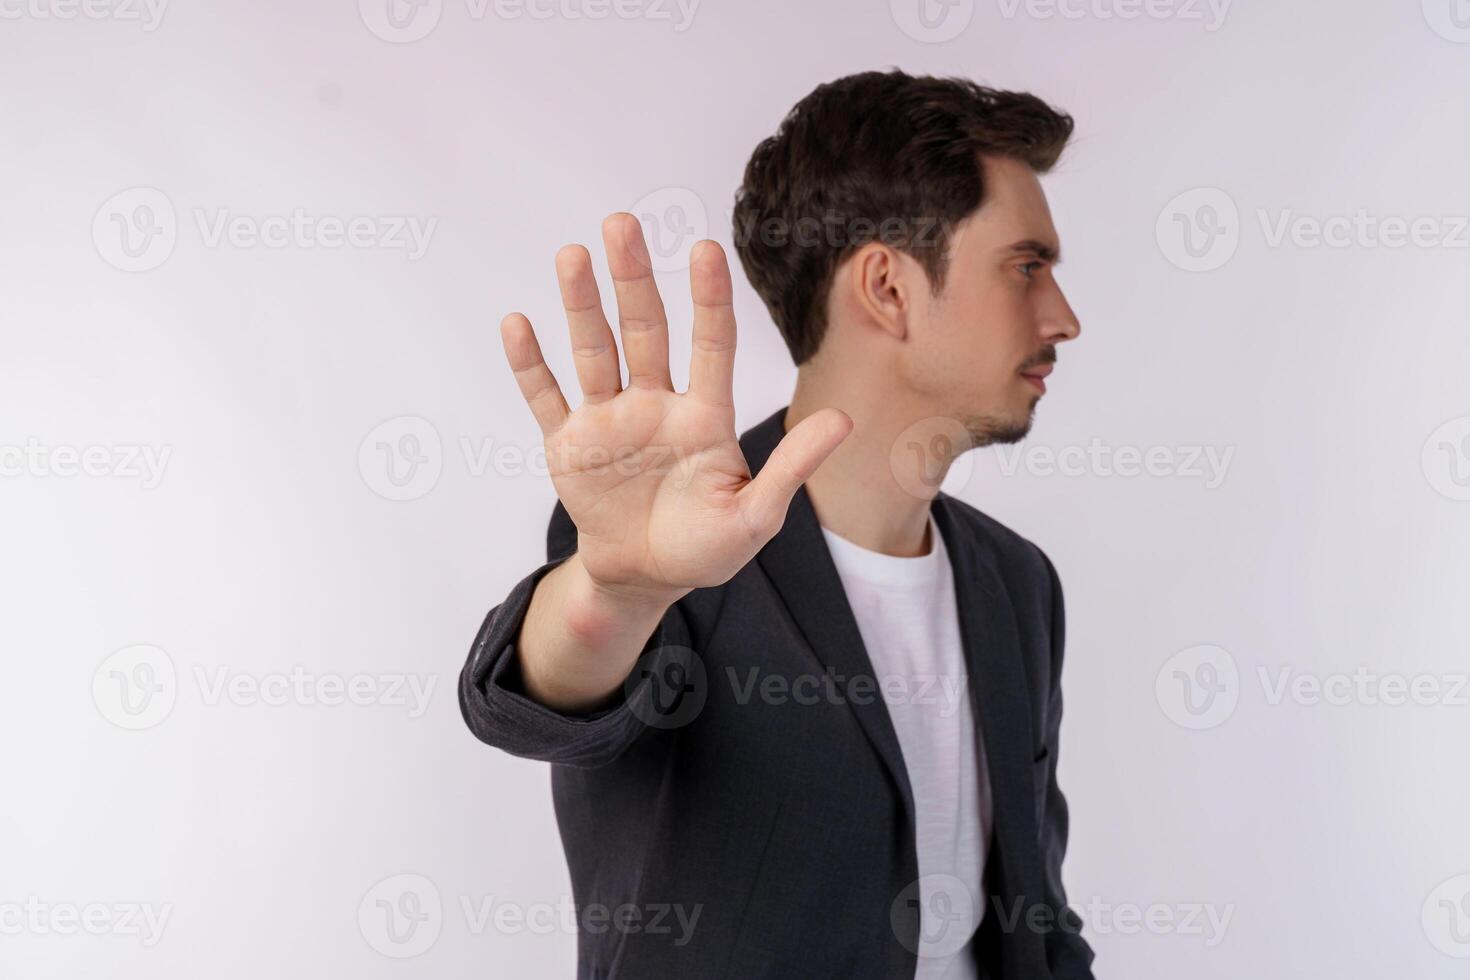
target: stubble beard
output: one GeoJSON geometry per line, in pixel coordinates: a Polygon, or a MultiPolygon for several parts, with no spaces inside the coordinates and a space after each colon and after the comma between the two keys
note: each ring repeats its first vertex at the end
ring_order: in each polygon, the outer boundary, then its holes
{"type": "Polygon", "coordinates": [[[965,417],[961,420],[971,439],[973,449],[991,445],[1016,443],[1028,435],[1034,422],[1036,405],[1039,400],[1037,395],[1032,400],[1024,418],[1016,415],[992,414],[965,417]]]}

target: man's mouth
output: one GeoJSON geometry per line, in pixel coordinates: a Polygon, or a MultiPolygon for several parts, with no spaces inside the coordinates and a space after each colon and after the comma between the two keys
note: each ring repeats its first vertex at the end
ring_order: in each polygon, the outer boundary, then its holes
{"type": "Polygon", "coordinates": [[[1050,364],[1046,364],[1021,372],[1022,377],[1044,394],[1046,390],[1045,378],[1051,374],[1054,367],[1050,364]]]}

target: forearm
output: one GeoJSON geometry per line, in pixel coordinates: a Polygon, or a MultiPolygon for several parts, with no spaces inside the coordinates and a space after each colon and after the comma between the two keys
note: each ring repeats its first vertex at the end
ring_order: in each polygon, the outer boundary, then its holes
{"type": "Polygon", "coordinates": [[[523,685],[527,696],[555,711],[584,714],[601,706],[621,687],[677,594],[648,595],[619,593],[599,586],[588,574],[575,553],[569,559],[542,577],[534,592],[516,643],[523,685]]]}

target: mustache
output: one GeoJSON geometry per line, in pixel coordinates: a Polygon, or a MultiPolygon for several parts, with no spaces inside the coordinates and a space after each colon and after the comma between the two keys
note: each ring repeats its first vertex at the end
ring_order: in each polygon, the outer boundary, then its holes
{"type": "Polygon", "coordinates": [[[1053,346],[1048,346],[1035,356],[1024,363],[1019,370],[1023,372],[1039,366],[1056,363],[1057,359],[1056,348],[1053,346]]]}

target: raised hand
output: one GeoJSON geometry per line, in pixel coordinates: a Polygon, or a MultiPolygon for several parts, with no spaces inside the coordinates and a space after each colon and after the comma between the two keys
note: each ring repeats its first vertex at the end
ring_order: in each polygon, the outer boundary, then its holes
{"type": "Polygon", "coordinates": [[[521,314],[510,314],[501,325],[506,354],[519,386],[544,434],[549,469],[559,498],[578,529],[578,561],[599,591],[665,606],[693,589],[726,583],[780,529],[793,494],[850,431],[852,422],[835,408],[813,413],[788,433],[754,480],[737,442],[732,394],[736,333],[729,266],[723,250],[713,241],[700,241],[691,254],[690,279],[693,302],[692,351],[688,391],[676,393],[670,380],[667,320],[640,225],[633,215],[621,212],[606,219],[602,231],[615,290],[628,380],[624,389],[617,348],[601,302],[588,251],[580,245],[566,246],[555,259],[583,401],[573,412],[542,356],[532,324],[521,314]]]}

